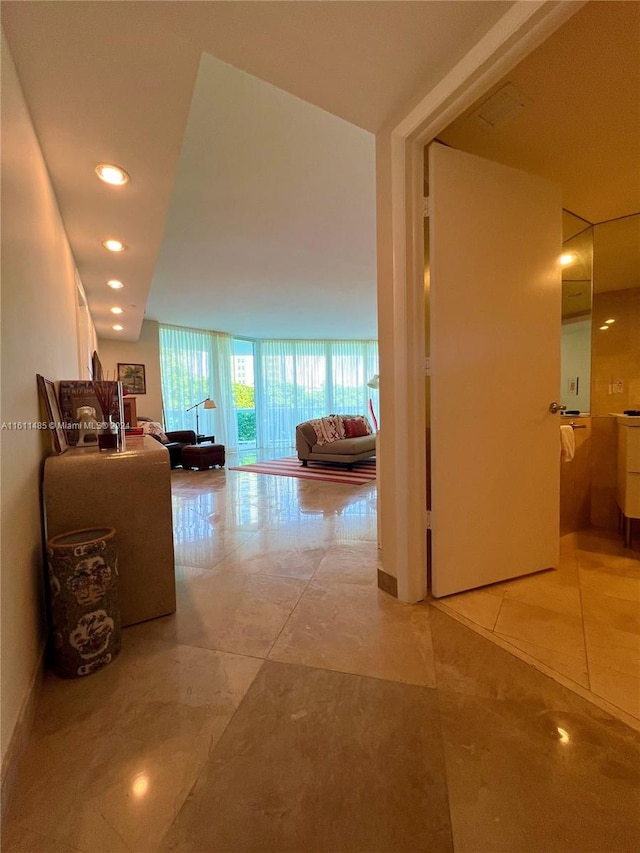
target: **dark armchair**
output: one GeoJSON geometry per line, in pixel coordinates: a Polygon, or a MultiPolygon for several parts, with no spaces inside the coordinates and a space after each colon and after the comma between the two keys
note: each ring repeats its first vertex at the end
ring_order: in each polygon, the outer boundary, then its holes
{"type": "Polygon", "coordinates": [[[181,465],[181,459],[182,449],[186,446],[196,444],[196,433],[192,430],[179,430],[175,431],[170,431],[166,433],[169,443],[164,445],[168,449],[170,457],[170,467],[174,468],[181,465]]]}
{"type": "Polygon", "coordinates": [[[186,446],[196,444],[196,433],[192,430],[178,430],[165,432],[168,442],[163,441],[160,436],[153,434],[154,438],[162,443],[167,448],[170,458],[170,467],[175,468],[181,465],[181,459],[182,449],[186,446]]]}

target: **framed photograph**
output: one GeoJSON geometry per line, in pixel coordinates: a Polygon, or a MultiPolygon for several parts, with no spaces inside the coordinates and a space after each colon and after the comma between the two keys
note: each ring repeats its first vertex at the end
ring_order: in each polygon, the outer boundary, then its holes
{"type": "Polygon", "coordinates": [[[118,379],[122,384],[122,388],[131,394],[146,394],[145,366],[142,364],[136,364],[118,363],[118,379]]]}
{"type": "Polygon", "coordinates": [[[52,443],[53,449],[58,455],[64,453],[69,447],[65,431],[63,427],[63,422],[58,400],[53,382],[37,374],[37,380],[39,395],[46,414],[49,425],[49,429],[52,439],[52,443]]]}
{"type": "MultiPolygon", "coordinates": [[[[87,407],[94,410],[97,422],[102,422],[107,418],[109,413],[105,415],[96,393],[96,385],[104,382],[106,380],[96,380],[96,384],[91,380],[67,380],[61,379],[58,385],[58,394],[59,406],[65,426],[66,437],[69,447],[77,446],[81,433],[81,409],[87,407]]],[[[116,422],[122,422],[123,410],[121,384],[112,380],[110,384],[117,386],[111,408],[111,415],[116,422]]]]}

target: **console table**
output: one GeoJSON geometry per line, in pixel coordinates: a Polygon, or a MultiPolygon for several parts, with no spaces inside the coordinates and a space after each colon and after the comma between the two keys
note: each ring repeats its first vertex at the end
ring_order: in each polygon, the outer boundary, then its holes
{"type": "Polygon", "coordinates": [[[176,604],[169,455],[164,447],[152,437],[144,436],[128,442],[126,449],[119,451],[100,451],[96,448],[74,448],[61,455],[48,457],[45,462],[43,487],[46,539],[78,529],[93,527],[112,527],[116,529],[118,546],[119,600],[123,627],[174,612],[176,604]]]}

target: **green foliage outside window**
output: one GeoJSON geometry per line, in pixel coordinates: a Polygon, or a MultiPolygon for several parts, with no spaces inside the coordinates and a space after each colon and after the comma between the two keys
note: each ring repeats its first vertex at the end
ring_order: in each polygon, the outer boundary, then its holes
{"type": "Polygon", "coordinates": [[[253,386],[237,383],[233,383],[234,402],[237,411],[238,437],[240,443],[250,442],[255,444],[256,436],[255,390],[253,386]]]}
{"type": "Polygon", "coordinates": [[[256,438],[256,416],[255,411],[237,411],[238,437],[240,442],[255,442],[256,438]]]}
{"type": "Polygon", "coordinates": [[[238,383],[233,383],[234,402],[237,409],[248,409],[255,408],[255,391],[254,387],[238,383]]]}

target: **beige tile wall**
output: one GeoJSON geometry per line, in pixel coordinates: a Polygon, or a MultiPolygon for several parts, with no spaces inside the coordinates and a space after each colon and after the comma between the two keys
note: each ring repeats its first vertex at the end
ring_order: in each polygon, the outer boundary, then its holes
{"type": "Polygon", "coordinates": [[[616,490],[617,427],[611,413],[633,408],[640,409],[640,287],[594,294],[593,310],[591,411],[592,415],[591,444],[591,524],[616,530],[618,513],[615,496],[616,490]],[[622,380],[623,393],[610,393],[610,385],[614,384],[622,380]],[[608,319],[616,320],[606,332],[599,329],[608,319]]]}
{"type": "Polygon", "coordinates": [[[575,431],[576,453],[573,462],[563,463],[560,472],[560,530],[563,535],[592,525],[616,530],[618,525],[618,508],[616,502],[616,463],[618,443],[617,424],[611,413],[640,408],[640,287],[593,294],[593,327],[591,351],[591,418],[571,418],[577,423],[585,423],[588,429],[575,431]],[[610,388],[622,379],[622,393],[612,393],[610,388]],[[600,330],[607,320],[615,320],[607,331],[600,330]]]}
{"type": "Polygon", "coordinates": [[[593,416],[592,420],[591,439],[591,522],[594,526],[609,528],[613,530],[617,529],[618,512],[616,500],[617,466],[617,426],[615,418],[606,416],[593,416]]]}

